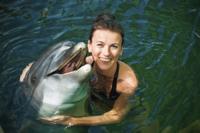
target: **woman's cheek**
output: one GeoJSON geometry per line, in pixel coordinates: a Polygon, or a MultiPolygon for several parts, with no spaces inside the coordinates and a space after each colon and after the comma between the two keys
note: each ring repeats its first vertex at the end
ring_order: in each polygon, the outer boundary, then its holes
{"type": "Polygon", "coordinates": [[[98,56],[94,51],[92,54],[94,61],[96,61],[98,56]]]}

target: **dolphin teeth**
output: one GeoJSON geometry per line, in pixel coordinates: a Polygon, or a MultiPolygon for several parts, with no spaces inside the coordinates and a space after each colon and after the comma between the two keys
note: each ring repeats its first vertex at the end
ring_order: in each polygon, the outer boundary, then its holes
{"type": "Polygon", "coordinates": [[[86,48],[79,48],[77,51],[64,61],[64,63],[60,65],[57,71],[59,72],[57,73],[66,73],[70,72],[74,70],[76,70],[82,65],[84,61],[84,57],[86,56],[86,51],[85,53],[86,48]]]}

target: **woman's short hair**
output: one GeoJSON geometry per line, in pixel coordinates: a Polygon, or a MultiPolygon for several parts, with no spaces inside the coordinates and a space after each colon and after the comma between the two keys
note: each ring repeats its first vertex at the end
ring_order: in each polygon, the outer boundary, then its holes
{"type": "Polygon", "coordinates": [[[92,39],[94,31],[95,31],[99,29],[106,29],[111,31],[116,32],[120,34],[122,38],[122,46],[124,42],[124,32],[122,27],[121,24],[116,21],[115,16],[109,13],[101,13],[103,14],[99,14],[93,22],[89,37],[89,40],[92,41],[92,39]]]}

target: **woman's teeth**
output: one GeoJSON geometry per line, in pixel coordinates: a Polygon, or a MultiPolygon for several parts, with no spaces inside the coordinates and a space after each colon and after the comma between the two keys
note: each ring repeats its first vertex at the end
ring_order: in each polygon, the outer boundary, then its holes
{"type": "Polygon", "coordinates": [[[101,62],[102,61],[106,61],[107,62],[112,60],[109,58],[104,58],[100,57],[101,62]]]}

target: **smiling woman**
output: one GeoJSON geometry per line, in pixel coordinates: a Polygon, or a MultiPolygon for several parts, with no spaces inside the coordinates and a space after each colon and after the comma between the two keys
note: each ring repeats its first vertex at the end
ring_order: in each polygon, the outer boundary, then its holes
{"type": "Polygon", "coordinates": [[[128,101],[129,97],[133,95],[137,87],[138,83],[136,76],[133,70],[130,66],[123,62],[119,61],[119,57],[122,53],[122,48],[124,37],[123,29],[120,24],[116,21],[114,16],[108,13],[105,13],[98,15],[93,24],[88,42],[88,50],[91,55],[85,60],[92,64],[93,68],[93,73],[91,77],[90,83],[91,87],[91,101],[90,103],[93,109],[103,110],[95,114],[94,112],[92,116],[82,117],[73,117],[57,116],[41,119],[46,122],[66,125],[70,126],[81,125],[95,125],[108,124],[120,122],[125,115],[126,115],[129,110],[129,103],[128,101]]]}
{"type": "Polygon", "coordinates": [[[96,30],[93,34],[93,36],[92,40],[89,40],[88,43],[88,48],[89,52],[92,52],[92,56],[95,62],[99,68],[100,70],[104,70],[104,74],[109,74],[109,72],[113,73],[115,65],[119,57],[122,52],[122,45],[121,47],[122,41],[121,36],[119,33],[104,29],[98,29],[100,30],[96,30]]]}

